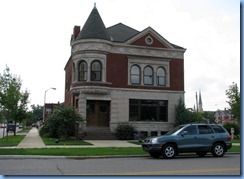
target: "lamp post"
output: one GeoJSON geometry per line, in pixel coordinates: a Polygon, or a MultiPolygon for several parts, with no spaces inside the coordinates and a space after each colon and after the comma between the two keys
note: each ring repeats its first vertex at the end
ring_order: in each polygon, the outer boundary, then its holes
{"type": "Polygon", "coordinates": [[[53,89],[51,90],[55,90],[57,89],[52,87],[48,89],[45,91],[44,97],[44,101],[43,112],[43,123],[45,120],[45,105],[46,101],[45,103],[46,99],[46,94],[48,90],[53,89]]]}

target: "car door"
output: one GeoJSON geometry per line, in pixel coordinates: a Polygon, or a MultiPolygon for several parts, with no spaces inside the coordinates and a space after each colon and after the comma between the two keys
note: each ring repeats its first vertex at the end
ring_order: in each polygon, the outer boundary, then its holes
{"type": "Polygon", "coordinates": [[[182,130],[178,135],[179,135],[178,148],[180,152],[185,152],[196,151],[194,150],[198,147],[197,136],[197,130],[196,125],[193,125],[189,126],[182,130]]]}
{"type": "Polygon", "coordinates": [[[215,139],[214,131],[212,129],[209,125],[204,125],[204,124],[202,125],[198,125],[198,139],[199,149],[204,151],[211,150],[211,148],[212,144],[215,139]]]}

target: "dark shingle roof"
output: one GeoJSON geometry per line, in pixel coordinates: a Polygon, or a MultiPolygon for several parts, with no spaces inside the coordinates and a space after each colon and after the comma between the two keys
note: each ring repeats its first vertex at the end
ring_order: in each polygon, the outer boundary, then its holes
{"type": "Polygon", "coordinates": [[[99,14],[98,10],[94,7],[88,18],[79,34],[76,39],[76,40],[85,39],[102,39],[111,41],[110,35],[109,34],[99,14]]]}
{"type": "Polygon", "coordinates": [[[112,41],[117,42],[124,42],[134,36],[140,32],[136,30],[121,23],[119,23],[115,25],[107,28],[108,33],[109,33],[112,38],[112,41]]]}

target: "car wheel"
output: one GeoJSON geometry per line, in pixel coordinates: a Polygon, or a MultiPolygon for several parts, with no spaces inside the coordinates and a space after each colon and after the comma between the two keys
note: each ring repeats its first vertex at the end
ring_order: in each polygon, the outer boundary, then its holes
{"type": "Polygon", "coordinates": [[[208,153],[206,152],[196,152],[196,153],[199,157],[203,157],[208,153]]]}
{"type": "Polygon", "coordinates": [[[163,158],[170,159],[174,158],[176,154],[176,149],[174,145],[170,144],[166,144],[162,149],[162,152],[163,158]]]}
{"type": "Polygon", "coordinates": [[[225,154],[225,150],[224,145],[220,143],[217,143],[213,145],[212,151],[212,155],[215,157],[221,157],[225,154]]]}
{"type": "Polygon", "coordinates": [[[151,157],[155,158],[159,158],[160,156],[160,154],[158,153],[149,153],[151,157]]]}

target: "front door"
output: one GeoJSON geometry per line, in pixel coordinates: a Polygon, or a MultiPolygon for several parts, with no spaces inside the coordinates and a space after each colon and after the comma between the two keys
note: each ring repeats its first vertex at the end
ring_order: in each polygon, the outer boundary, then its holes
{"type": "Polygon", "coordinates": [[[86,117],[87,122],[87,126],[95,126],[102,127],[109,126],[109,120],[110,112],[109,114],[110,108],[110,102],[108,101],[102,101],[88,100],[87,103],[87,119],[86,117]]]}

